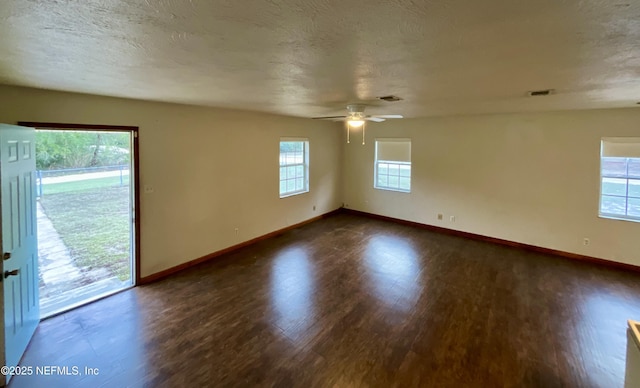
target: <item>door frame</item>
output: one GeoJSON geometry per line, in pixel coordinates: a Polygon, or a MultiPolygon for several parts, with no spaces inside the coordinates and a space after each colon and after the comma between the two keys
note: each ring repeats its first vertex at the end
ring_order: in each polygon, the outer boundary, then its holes
{"type": "Polygon", "coordinates": [[[33,122],[19,121],[16,125],[47,130],[45,129],[76,131],[92,131],[115,132],[131,132],[133,139],[133,171],[134,210],[133,220],[134,228],[134,248],[133,269],[135,273],[133,279],[133,287],[139,285],[141,277],[140,272],[140,226],[141,222],[140,213],[140,182],[139,178],[140,174],[139,167],[139,127],[135,126],[104,125],[86,124],[59,123],[43,122],[33,122]]]}

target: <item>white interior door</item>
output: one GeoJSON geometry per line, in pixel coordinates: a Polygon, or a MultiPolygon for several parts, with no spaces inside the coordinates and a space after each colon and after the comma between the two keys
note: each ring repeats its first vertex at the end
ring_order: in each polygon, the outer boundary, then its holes
{"type": "Polygon", "coordinates": [[[39,322],[38,267],[36,221],[35,165],[35,130],[31,128],[0,124],[0,174],[1,232],[2,272],[0,279],[3,283],[4,337],[4,359],[3,365],[14,366],[18,364],[39,322]]]}

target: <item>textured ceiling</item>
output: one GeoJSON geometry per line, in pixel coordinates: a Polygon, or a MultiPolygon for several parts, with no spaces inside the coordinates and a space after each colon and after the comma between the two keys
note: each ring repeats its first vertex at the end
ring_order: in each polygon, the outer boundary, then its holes
{"type": "Polygon", "coordinates": [[[254,110],[304,117],[339,113],[348,102],[369,101],[380,95],[395,94],[405,99],[399,102],[375,102],[367,112],[381,114],[403,114],[408,117],[441,115],[619,107],[630,107],[640,100],[640,1],[600,0],[487,0],[483,1],[453,0],[226,0],[93,0],[75,1],[53,0],[0,0],[0,83],[112,96],[254,110]],[[557,93],[547,97],[526,97],[526,90],[553,88],[557,93]]]}

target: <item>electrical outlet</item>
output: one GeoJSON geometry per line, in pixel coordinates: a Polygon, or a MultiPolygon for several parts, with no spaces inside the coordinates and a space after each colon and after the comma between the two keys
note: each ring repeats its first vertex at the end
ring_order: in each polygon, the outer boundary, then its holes
{"type": "Polygon", "coordinates": [[[237,236],[239,232],[239,228],[235,228],[235,235],[237,236]]]}
{"type": "Polygon", "coordinates": [[[146,194],[153,193],[154,191],[154,187],[150,185],[145,185],[144,188],[144,193],[146,194]]]}
{"type": "Polygon", "coordinates": [[[313,206],[313,211],[316,211],[316,205],[313,206]]]}
{"type": "Polygon", "coordinates": [[[584,238],[583,241],[583,245],[587,246],[590,245],[590,239],[588,238],[584,238]]]}
{"type": "Polygon", "coordinates": [[[438,220],[443,220],[443,214],[438,214],[437,217],[438,220]]]}
{"type": "Polygon", "coordinates": [[[450,215],[450,222],[454,222],[456,221],[456,217],[452,215],[451,217],[450,215]]]}

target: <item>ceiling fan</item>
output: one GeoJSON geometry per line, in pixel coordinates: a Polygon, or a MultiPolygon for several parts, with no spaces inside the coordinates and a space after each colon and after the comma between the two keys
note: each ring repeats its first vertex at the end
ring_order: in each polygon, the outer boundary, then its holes
{"type": "Polygon", "coordinates": [[[348,115],[344,116],[335,116],[313,117],[312,119],[339,121],[344,121],[347,125],[347,143],[350,143],[349,134],[351,128],[363,128],[363,145],[364,143],[364,129],[366,121],[378,122],[382,122],[388,119],[398,119],[404,117],[401,115],[366,115],[364,113],[366,106],[361,104],[351,104],[347,106],[348,115]]]}

